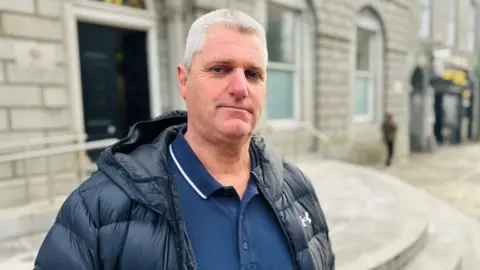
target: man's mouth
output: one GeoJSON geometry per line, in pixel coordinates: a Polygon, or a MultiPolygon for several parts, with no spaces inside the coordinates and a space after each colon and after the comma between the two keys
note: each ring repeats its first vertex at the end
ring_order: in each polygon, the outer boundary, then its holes
{"type": "Polygon", "coordinates": [[[237,106],[218,106],[221,107],[231,109],[237,110],[241,110],[251,113],[252,113],[254,112],[250,109],[245,107],[237,106]]]}

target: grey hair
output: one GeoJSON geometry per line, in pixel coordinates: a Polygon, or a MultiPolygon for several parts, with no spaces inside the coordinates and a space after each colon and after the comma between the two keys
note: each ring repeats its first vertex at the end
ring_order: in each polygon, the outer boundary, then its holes
{"type": "Polygon", "coordinates": [[[183,59],[184,66],[188,69],[191,67],[194,54],[200,50],[201,50],[205,42],[208,29],[212,26],[217,25],[224,25],[229,27],[233,27],[240,32],[243,33],[255,34],[260,38],[264,46],[265,56],[265,66],[268,61],[268,52],[266,42],[266,31],[262,25],[252,17],[241,11],[233,9],[220,9],[209,12],[195,20],[191,26],[187,36],[185,49],[183,59]]]}

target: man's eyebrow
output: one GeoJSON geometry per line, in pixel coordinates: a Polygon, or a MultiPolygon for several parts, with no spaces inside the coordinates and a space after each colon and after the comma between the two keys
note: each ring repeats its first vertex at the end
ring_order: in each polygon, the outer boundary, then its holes
{"type": "Polygon", "coordinates": [[[233,63],[233,61],[224,59],[217,59],[215,60],[214,60],[207,62],[207,66],[218,65],[232,65],[233,63]]]}
{"type": "Polygon", "coordinates": [[[256,64],[252,64],[250,65],[251,67],[252,68],[259,71],[265,71],[263,70],[265,69],[260,66],[256,64]]]}
{"type": "MultiPolygon", "coordinates": [[[[207,66],[220,65],[225,65],[230,66],[235,64],[235,62],[231,60],[225,59],[217,59],[215,60],[214,60],[207,62],[207,66]]],[[[247,67],[250,68],[257,70],[263,70],[263,68],[259,65],[255,63],[250,63],[252,62],[246,64],[247,67]]]]}

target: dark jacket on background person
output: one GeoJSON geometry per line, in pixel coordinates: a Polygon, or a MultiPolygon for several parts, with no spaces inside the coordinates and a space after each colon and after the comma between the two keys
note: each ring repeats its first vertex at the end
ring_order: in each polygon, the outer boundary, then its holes
{"type": "MultiPolygon", "coordinates": [[[[102,154],[98,162],[99,170],[71,194],[62,206],[54,224],[43,242],[35,262],[35,270],[52,270],[56,269],[75,270],[85,269],[92,270],[134,269],[138,270],[171,269],[197,269],[195,256],[187,234],[175,180],[168,168],[168,146],[175,138],[178,131],[186,126],[187,116],[185,112],[176,111],[161,116],[157,119],[137,123],[126,138],[106,149],[102,154]]],[[[267,149],[262,139],[255,136],[252,140],[252,146],[258,157],[258,166],[253,170],[258,177],[258,185],[261,192],[269,202],[287,237],[296,269],[313,270],[334,270],[334,259],[326,221],[312,186],[299,169],[288,163],[267,149]],[[309,213],[311,221],[309,226],[303,227],[301,218],[305,212],[309,213]]]]}
{"type": "Polygon", "coordinates": [[[382,130],[384,141],[395,141],[397,129],[397,126],[395,122],[392,121],[394,120],[385,120],[382,124],[382,130]]]}

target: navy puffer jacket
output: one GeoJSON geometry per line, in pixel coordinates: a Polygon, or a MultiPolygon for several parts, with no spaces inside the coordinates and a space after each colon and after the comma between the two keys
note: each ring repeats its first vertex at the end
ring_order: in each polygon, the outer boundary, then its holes
{"type": "MultiPolygon", "coordinates": [[[[156,270],[197,269],[194,252],[191,247],[186,231],[176,184],[167,164],[168,145],[173,141],[179,129],[186,125],[187,113],[178,111],[166,114],[156,119],[136,124],[127,137],[103,151],[98,162],[99,170],[74,191],[67,199],[61,208],[54,224],[47,235],[40,249],[35,262],[35,270],[114,270],[156,270]]],[[[286,235],[290,245],[291,255],[294,260],[296,269],[313,270],[334,270],[334,258],[328,233],[327,224],[311,184],[299,170],[268,150],[260,138],[254,137],[252,143],[259,159],[259,165],[254,170],[258,178],[259,189],[271,204],[286,235]],[[310,213],[311,225],[304,228],[300,216],[306,212],[310,213]]]]}

